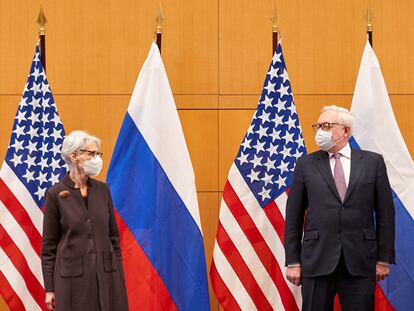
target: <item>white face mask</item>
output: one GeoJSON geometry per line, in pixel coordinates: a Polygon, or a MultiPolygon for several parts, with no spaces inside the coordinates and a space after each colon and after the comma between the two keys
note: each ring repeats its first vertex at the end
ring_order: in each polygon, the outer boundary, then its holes
{"type": "Polygon", "coordinates": [[[100,172],[102,168],[103,161],[101,157],[100,156],[96,156],[92,158],[88,160],[87,160],[82,164],[84,165],[79,164],[83,169],[86,175],[93,177],[97,176],[100,172]]]}
{"type": "Polygon", "coordinates": [[[334,147],[337,143],[341,141],[344,137],[343,137],[336,142],[332,140],[333,131],[325,131],[322,129],[318,129],[318,130],[315,135],[315,141],[316,143],[322,150],[327,151],[334,147]]]}

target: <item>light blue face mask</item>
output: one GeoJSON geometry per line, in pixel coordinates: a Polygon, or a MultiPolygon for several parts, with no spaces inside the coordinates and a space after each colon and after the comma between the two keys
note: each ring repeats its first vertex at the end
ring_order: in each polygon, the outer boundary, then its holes
{"type": "Polygon", "coordinates": [[[315,135],[315,141],[316,143],[322,150],[327,151],[328,151],[335,146],[336,146],[337,143],[341,141],[344,137],[343,137],[336,142],[332,140],[333,131],[325,131],[322,129],[318,129],[318,130],[315,135]]]}

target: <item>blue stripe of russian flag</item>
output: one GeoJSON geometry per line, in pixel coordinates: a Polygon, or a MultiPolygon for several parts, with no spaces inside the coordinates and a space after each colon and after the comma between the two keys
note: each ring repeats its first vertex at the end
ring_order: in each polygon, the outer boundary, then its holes
{"type": "Polygon", "coordinates": [[[164,282],[176,306],[181,310],[209,310],[209,303],[208,288],[206,282],[206,268],[202,233],[181,199],[129,114],[127,112],[117,141],[108,173],[107,180],[111,190],[115,206],[122,218],[164,282]]]}
{"type": "MultiPolygon", "coordinates": [[[[395,208],[396,234],[395,246],[396,252],[396,265],[391,265],[390,272],[390,276],[384,281],[380,282],[380,285],[387,298],[396,310],[410,310],[414,305],[414,294],[412,290],[414,286],[414,222],[401,201],[398,196],[398,194],[393,191],[393,196],[395,208]]],[[[352,148],[357,149],[361,149],[355,139],[351,138],[350,143],[352,148]]]]}

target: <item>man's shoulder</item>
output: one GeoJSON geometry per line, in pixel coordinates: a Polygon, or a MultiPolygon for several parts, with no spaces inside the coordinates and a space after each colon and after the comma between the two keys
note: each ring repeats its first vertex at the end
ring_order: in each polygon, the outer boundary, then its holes
{"type": "MultiPolygon", "coordinates": [[[[301,159],[301,161],[308,161],[315,158],[319,159],[328,157],[328,153],[322,150],[318,150],[313,152],[301,156],[299,159],[301,159]]],[[[351,149],[351,153],[358,155],[360,155],[366,157],[375,158],[377,159],[382,157],[382,155],[378,153],[372,151],[357,149],[351,149]]]]}
{"type": "Polygon", "coordinates": [[[352,149],[352,153],[356,154],[354,155],[359,155],[365,157],[363,158],[379,160],[377,159],[382,158],[382,155],[378,153],[372,151],[357,149],[352,149]]]}
{"type": "Polygon", "coordinates": [[[322,150],[318,150],[301,156],[298,160],[303,161],[301,162],[306,162],[311,161],[316,158],[316,159],[327,158],[328,156],[327,152],[326,152],[322,150]]]}

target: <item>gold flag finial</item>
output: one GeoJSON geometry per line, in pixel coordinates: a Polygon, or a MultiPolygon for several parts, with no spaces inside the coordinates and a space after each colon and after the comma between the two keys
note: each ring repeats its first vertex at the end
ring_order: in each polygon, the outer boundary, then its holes
{"type": "Polygon", "coordinates": [[[367,18],[367,31],[370,32],[372,31],[372,17],[371,6],[371,2],[370,0],[368,1],[367,18]]]}
{"type": "Polygon", "coordinates": [[[40,10],[37,21],[38,25],[39,23],[40,29],[40,34],[43,35],[44,35],[45,28],[44,27],[47,22],[47,20],[44,13],[43,8],[43,7],[41,4],[40,10]]]}
{"type": "Polygon", "coordinates": [[[273,14],[271,18],[272,24],[272,31],[274,32],[278,32],[278,27],[277,22],[278,24],[277,15],[277,5],[276,1],[274,1],[273,14]]]}
{"type": "Polygon", "coordinates": [[[161,0],[160,3],[160,8],[158,16],[157,14],[156,20],[157,24],[156,33],[162,33],[162,26],[164,19],[163,11],[162,9],[161,0]]]}

